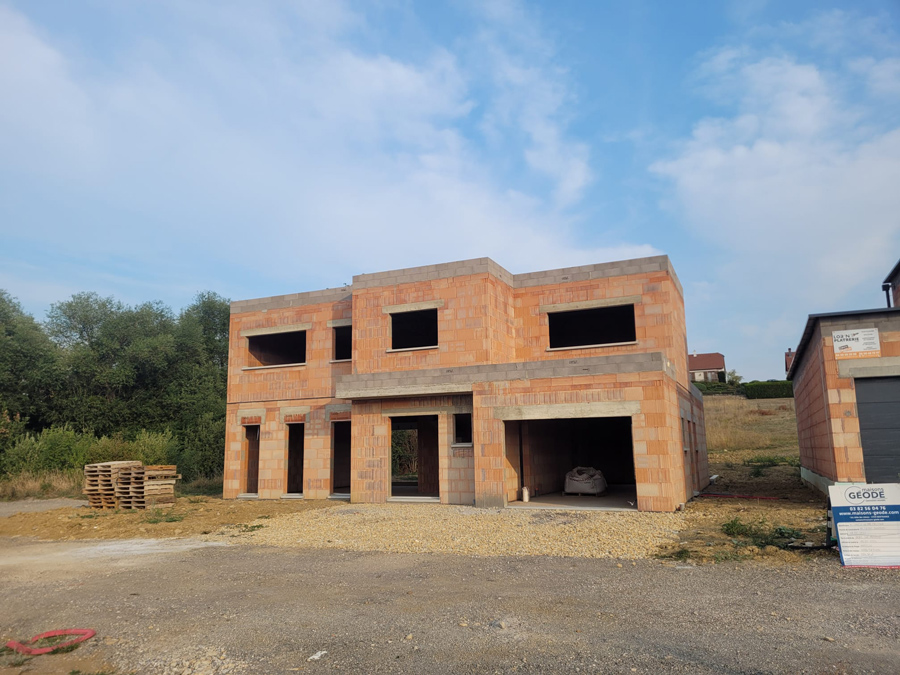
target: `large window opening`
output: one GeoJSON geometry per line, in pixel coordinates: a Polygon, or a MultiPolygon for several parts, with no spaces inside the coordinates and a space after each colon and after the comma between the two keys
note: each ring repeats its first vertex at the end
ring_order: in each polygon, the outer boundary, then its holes
{"type": "Polygon", "coordinates": [[[631,417],[611,417],[605,418],[552,419],[506,422],[507,462],[506,480],[508,494],[521,494],[521,487],[527,487],[533,502],[559,508],[570,506],[622,509],[636,509],[636,486],[631,417]],[[567,474],[579,468],[592,469],[601,472],[602,482],[584,479],[590,472],[580,472],[581,479],[567,481],[567,474]]]}
{"type": "Polygon", "coordinates": [[[339,421],[332,423],[333,454],[332,471],[332,494],[350,495],[351,473],[351,421],[339,421]]]}
{"type": "Polygon", "coordinates": [[[433,309],[421,310],[391,314],[392,349],[408,349],[438,346],[438,309],[433,309]]]}
{"type": "Polygon", "coordinates": [[[304,424],[287,424],[288,434],[287,487],[286,494],[303,494],[303,489],[304,435],[304,424]]]}
{"type": "Polygon", "coordinates": [[[622,306],[607,307],[551,313],[548,316],[549,324],[550,348],[563,348],[632,342],[636,340],[634,305],[620,305],[622,306]]]}
{"type": "Polygon", "coordinates": [[[439,460],[438,415],[403,417],[391,417],[391,495],[392,499],[435,500],[439,498],[439,460]]]}
{"type": "Polygon", "coordinates": [[[246,472],[246,481],[245,494],[258,494],[259,460],[259,447],[260,429],[259,425],[249,425],[244,427],[245,431],[244,447],[246,472]]]}
{"type": "Polygon", "coordinates": [[[352,360],[352,326],[342,326],[333,328],[334,342],[334,353],[333,357],[335,361],[352,360]]]}
{"type": "Polygon", "coordinates": [[[289,332],[266,334],[249,337],[249,351],[258,366],[268,366],[302,364],[306,364],[306,331],[293,331],[289,332]]]}

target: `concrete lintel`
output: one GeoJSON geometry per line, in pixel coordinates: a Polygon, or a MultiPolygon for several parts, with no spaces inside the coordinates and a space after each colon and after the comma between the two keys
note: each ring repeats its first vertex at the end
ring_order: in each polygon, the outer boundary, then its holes
{"type": "Polygon", "coordinates": [[[260,423],[264,424],[266,420],[266,412],[265,408],[239,408],[236,412],[239,423],[242,418],[259,417],[261,421],[260,423]]]}
{"type": "Polygon", "coordinates": [[[241,337],[248,337],[262,335],[306,331],[311,330],[313,324],[308,322],[307,323],[293,324],[265,327],[243,330],[240,333],[241,337]]]}
{"type": "Polygon", "coordinates": [[[401,313],[431,309],[438,309],[443,308],[445,304],[443,298],[438,300],[426,301],[394,305],[383,306],[381,311],[385,314],[390,314],[401,313]]]}
{"type": "Polygon", "coordinates": [[[408,417],[422,415],[453,414],[473,413],[473,408],[470,404],[469,406],[440,406],[432,407],[410,408],[382,409],[382,415],[390,417],[408,417]]]}
{"type": "Polygon", "coordinates": [[[602,417],[628,417],[640,413],[640,401],[612,401],[610,402],[594,402],[567,404],[555,404],[520,406],[503,406],[493,408],[493,417],[505,421],[551,419],[589,418],[602,417]]]}
{"type": "Polygon", "coordinates": [[[339,327],[348,327],[352,325],[352,318],[347,318],[345,319],[333,319],[327,321],[327,326],[332,328],[339,327]]]}
{"type": "Polygon", "coordinates": [[[292,407],[282,407],[279,411],[279,423],[284,423],[285,416],[296,415],[302,415],[307,416],[311,410],[310,406],[294,406],[292,407]]]}
{"type": "Polygon", "coordinates": [[[879,357],[875,358],[849,359],[837,360],[839,377],[866,378],[871,377],[894,376],[900,376],[900,357],[879,357]]]}
{"type": "Polygon", "coordinates": [[[391,387],[357,387],[337,385],[335,396],[342,399],[351,399],[356,400],[416,396],[451,394],[472,394],[472,384],[462,383],[444,383],[440,384],[414,385],[399,385],[391,387]]]}
{"type": "Polygon", "coordinates": [[[562,312],[598,308],[640,304],[642,303],[642,296],[638,295],[611,298],[597,299],[577,302],[543,305],[539,306],[539,313],[545,313],[562,312]]]}

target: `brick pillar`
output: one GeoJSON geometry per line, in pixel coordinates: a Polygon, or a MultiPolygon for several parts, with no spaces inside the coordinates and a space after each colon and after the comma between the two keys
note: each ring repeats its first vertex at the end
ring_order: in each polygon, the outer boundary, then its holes
{"type": "Polygon", "coordinates": [[[304,499],[326,499],[332,492],[331,472],[332,450],[331,425],[327,419],[324,405],[311,408],[306,417],[304,444],[304,499]]]}
{"type": "Polygon", "coordinates": [[[384,503],[390,494],[391,466],[391,430],[390,419],[382,415],[381,402],[352,402],[351,446],[351,503],[384,503]]]}
{"type": "Polygon", "coordinates": [[[504,483],[504,426],[502,421],[494,419],[492,411],[494,383],[476,383],[473,387],[473,430],[475,485],[475,506],[487,508],[501,508],[506,506],[504,483]]]}
{"type": "Polygon", "coordinates": [[[285,491],[285,485],[287,465],[287,431],[285,425],[281,423],[278,407],[266,409],[266,420],[260,426],[258,495],[260,499],[278,499],[285,491]]]}

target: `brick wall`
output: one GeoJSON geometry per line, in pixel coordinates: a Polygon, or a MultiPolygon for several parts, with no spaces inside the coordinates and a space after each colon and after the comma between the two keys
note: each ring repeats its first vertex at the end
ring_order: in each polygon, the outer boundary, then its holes
{"type": "MultiPolygon", "coordinates": [[[[793,375],[793,383],[801,460],[801,466],[831,481],[866,481],[854,378],[848,375],[842,376],[839,364],[834,355],[832,332],[837,330],[878,327],[881,344],[881,355],[888,358],[900,356],[900,318],[839,317],[817,321],[807,345],[793,375]]],[[[854,360],[853,366],[863,366],[880,363],[873,359],[854,360]]]]}

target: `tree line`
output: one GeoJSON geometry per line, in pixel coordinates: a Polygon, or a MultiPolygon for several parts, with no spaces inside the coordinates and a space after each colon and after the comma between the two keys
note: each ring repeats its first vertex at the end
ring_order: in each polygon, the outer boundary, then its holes
{"type": "Polygon", "coordinates": [[[216,476],[222,471],[225,428],[225,394],[228,351],[229,301],[213,292],[199,293],[190,305],[177,314],[159,301],[130,306],[95,293],[77,293],[66,301],[52,305],[44,322],[35,321],[9,293],[0,289],[0,473],[80,468],[80,462],[141,459],[148,463],[176,463],[185,479],[216,476]]]}

